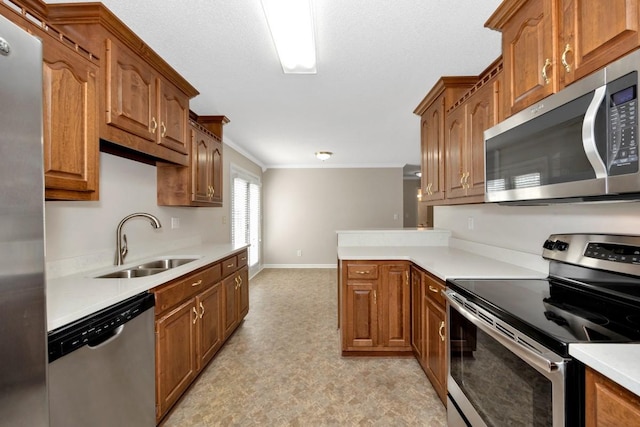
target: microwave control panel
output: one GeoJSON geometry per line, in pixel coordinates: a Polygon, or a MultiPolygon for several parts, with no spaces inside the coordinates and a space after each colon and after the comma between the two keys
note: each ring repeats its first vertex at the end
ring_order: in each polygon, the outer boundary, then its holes
{"type": "Polygon", "coordinates": [[[638,172],[639,155],[638,148],[638,108],[637,85],[637,74],[634,72],[611,83],[611,89],[617,90],[609,95],[609,116],[610,130],[608,155],[609,175],[620,175],[638,172]],[[634,78],[634,83],[618,90],[619,84],[628,84],[630,78],[634,78]]]}

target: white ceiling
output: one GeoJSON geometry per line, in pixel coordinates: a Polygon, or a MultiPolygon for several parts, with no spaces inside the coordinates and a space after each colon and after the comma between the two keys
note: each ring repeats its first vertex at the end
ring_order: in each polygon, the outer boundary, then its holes
{"type": "MultiPolygon", "coordinates": [[[[318,70],[317,75],[284,75],[278,61],[259,0],[103,0],[104,4],[201,92],[191,103],[191,109],[201,115],[226,115],[231,121],[225,128],[225,141],[265,168],[278,167],[401,167],[407,164],[419,164],[419,119],[412,112],[441,75],[477,75],[500,55],[500,33],[484,28],[484,24],[501,0],[314,0],[318,70]],[[333,151],[335,156],[323,163],[315,159],[314,151],[333,151]]],[[[49,0],[48,3],[61,3],[65,0],[49,0]]]]}

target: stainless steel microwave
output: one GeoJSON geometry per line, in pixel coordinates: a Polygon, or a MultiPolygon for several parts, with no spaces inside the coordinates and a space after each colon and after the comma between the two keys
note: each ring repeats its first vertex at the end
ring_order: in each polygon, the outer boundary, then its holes
{"type": "Polygon", "coordinates": [[[640,182],[638,140],[638,76],[640,69],[640,51],[636,51],[589,76],[546,98],[535,105],[510,117],[497,125],[485,131],[485,202],[516,202],[524,204],[553,203],[567,201],[592,201],[608,199],[640,199],[640,182]]]}

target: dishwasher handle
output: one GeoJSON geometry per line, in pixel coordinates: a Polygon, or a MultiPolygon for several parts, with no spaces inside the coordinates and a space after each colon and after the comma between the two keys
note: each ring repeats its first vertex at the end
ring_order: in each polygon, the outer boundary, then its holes
{"type": "Polygon", "coordinates": [[[94,350],[108,345],[112,342],[119,338],[123,331],[124,331],[125,325],[120,325],[120,326],[105,333],[88,342],[87,345],[88,348],[94,350]]]}

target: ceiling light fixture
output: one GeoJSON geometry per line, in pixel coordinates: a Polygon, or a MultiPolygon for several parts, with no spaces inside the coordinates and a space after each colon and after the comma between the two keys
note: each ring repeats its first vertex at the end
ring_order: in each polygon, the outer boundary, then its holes
{"type": "Polygon", "coordinates": [[[422,177],[422,172],[415,172],[415,175],[418,177],[422,177]]]}
{"type": "Polygon", "coordinates": [[[324,161],[328,159],[332,156],[333,153],[332,152],[324,151],[319,151],[315,153],[315,155],[319,160],[324,161]]]}
{"type": "Polygon", "coordinates": [[[313,17],[311,5],[311,0],[261,0],[263,8],[269,27],[284,73],[289,74],[313,74],[317,73],[313,17]]]}

